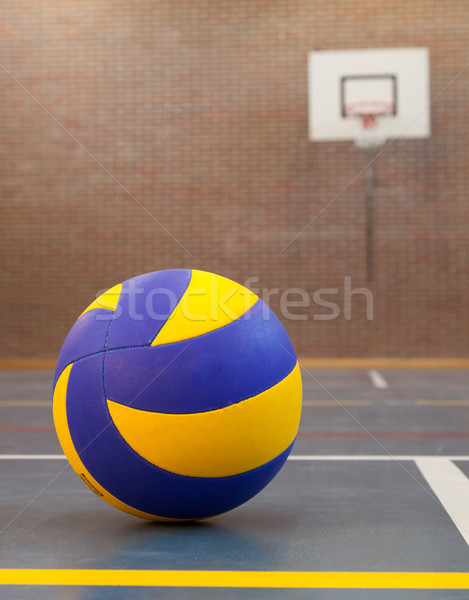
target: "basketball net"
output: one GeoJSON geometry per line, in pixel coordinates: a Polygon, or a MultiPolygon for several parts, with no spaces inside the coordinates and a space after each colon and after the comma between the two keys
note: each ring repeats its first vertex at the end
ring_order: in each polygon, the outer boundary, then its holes
{"type": "Polygon", "coordinates": [[[355,143],[357,147],[365,149],[371,149],[384,145],[387,139],[385,133],[380,126],[380,118],[385,116],[394,114],[394,104],[389,102],[379,101],[366,101],[364,102],[356,102],[348,104],[345,108],[345,115],[357,117],[360,119],[360,129],[355,139],[355,143]]]}

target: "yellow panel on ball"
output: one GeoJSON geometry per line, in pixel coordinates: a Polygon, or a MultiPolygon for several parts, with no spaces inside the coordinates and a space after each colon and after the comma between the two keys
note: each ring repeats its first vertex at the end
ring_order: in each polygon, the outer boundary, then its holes
{"type": "Polygon", "coordinates": [[[192,276],[188,287],[166,323],[151,344],[153,346],[184,340],[198,336],[220,328],[230,323],[243,315],[254,305],[258,298],[255,294],[243,286],[227,278],[207,272],[192,269],[192,276]]]}
{"type": "Polygon", "coordinates": [[[73,367],[73,363],[65,368],[58,379],[54,390],[53,399],[53,415],[54,423],[58,438],[64,452],[72,468],[89,489],[109,504],[125,512],[145,519],[167,521],[178,521],[182,519],[176,519],[161,517],[138,510],[122,502],[111,494],[96,481],[85,467],[76,450],[71,437],[68,424],[66,407],[67,389],[71,371],[73,367]]]}
{"type": "Polygon", "coordinates": [[[108,290],[102,294],[93,302],[81,313],[80,317],[89,311],[95,309],[107,309],[112,311],[116,310],[122,288],[122,284],[118,284],[108,290]]]}
{"type": "Polygon", "coordinates": [[[199,413],[185,414],[170,414],[139,410],[108,400],[108,407],[114,423],[125,440],[138,454],[156,466],[177,474],[195,477],[224,477],[241,473],[258,467],[275,458],[293,442],[299,425],[301,410],[301,376],[298,363],[293,371],[279,383],[257,395],[221,409],[199,413]]]}

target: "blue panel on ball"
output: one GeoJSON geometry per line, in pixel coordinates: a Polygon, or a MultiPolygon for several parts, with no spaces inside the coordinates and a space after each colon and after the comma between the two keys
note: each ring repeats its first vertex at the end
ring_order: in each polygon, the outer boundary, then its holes
{"type": "Polygon", "coordinates": [[[288,448],[275,459],[256,469],[237,475],[221,478],[199,478],[177,475],[156,467],[137,454],[120,435],[111,418],[106,405],[102,387],[102,370],[103,354],[83,359],[72,367],[67,392],[67,415],[71,436],[76,449],[89,473],[110,493],[123,502],[141,511],[168,518],[200,518],[215,515],[232,509],[246,501],[257,493],[273,478],[283,465],[292,447],[288,448]]]}
{"type": "Polygon", "coordinates": [[[57,362],[54,377],[54,388],[58,378],[65,367],[83,357],[100,352],[104,352],[107,331],[112,319],[114,313],[110,310],[104,309],[94,309],[87,312],[76,321],[69,333],[61,349],[57,362]]]}
{"type": "Polygon", "coordinates": [[[154,272],[135,277],[123,282],[118,304],[108,337],[107,348],[115,348],[129,346],[143,346],[151,343],[164,325],[188,287],[191,277],[191,271],[187,269],[174,269],[154,272]]]}
{"type": "Polygon", "coordinates": [[[259,300],[246,314],[226,326],[198,337],[170,344],[152,347],[130,348],[106,352],[104,375],[105,392],[108,399],[142,410],[179,414],[202,412],[221,408],[243,400],[268,389],[286,377],[296,365],[296,356],[288,335],[279,320],[263,301],[259,300]]]}

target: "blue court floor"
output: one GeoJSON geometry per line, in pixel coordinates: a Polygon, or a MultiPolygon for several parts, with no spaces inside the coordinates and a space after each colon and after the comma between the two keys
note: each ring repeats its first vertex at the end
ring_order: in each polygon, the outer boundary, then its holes
{"type": "Polygon", "coordinates": [[[304,406],[300,432],[290,459],[272,483],[250,502],[231,512],[207,521],[171,525],[142,521],[114,509],[95,497],[80,481],[64,459],[53,428],[51,405],[51,371],[0,370],[0,599],[70,600],[113,599],[228,599],[411,600],[469,599],[469,372],[465,370],[361,370],[303,369],[304,406]]]}

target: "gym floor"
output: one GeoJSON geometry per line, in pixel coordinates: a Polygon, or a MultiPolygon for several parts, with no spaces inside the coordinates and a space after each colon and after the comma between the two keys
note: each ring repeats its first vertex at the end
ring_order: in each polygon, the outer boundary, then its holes
{"type": "Polygon", "coordinates": [[[68,600],[173,598],[214,599],[278,598],[335,600],[468,599],[469,591],[469,460],[467,423],[469,371],[462,369],[325,369],[303,368],[304,406],[299,437],[289,460],[274,481],[254,499],[233,511],[210,520],[173,525],[141,521],[116,510],[99,500],[80,482],[63,457],[53,428],[51,405],[51,371],[0,370],[0,478],[1,584],[0,599],[68,600]]]}

